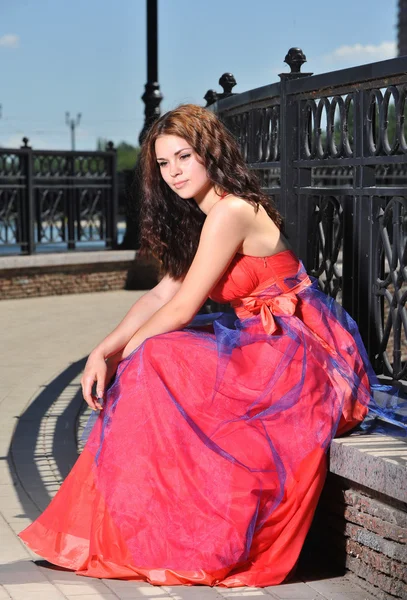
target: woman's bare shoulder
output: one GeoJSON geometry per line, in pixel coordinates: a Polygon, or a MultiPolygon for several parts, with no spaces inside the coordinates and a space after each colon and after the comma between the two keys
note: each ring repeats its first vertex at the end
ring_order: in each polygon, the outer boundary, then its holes
{"type": "Polygon", "coordinates": [[[242,197],[237,196],[230,194],[223,198],[216,203],[213,207],[210,212],[215,211],[214,214],[231,213],[237,216],[241,216],[242,218],[249,219],[256,215],[256,209],[255,205],[246,199],[242,197]]]}

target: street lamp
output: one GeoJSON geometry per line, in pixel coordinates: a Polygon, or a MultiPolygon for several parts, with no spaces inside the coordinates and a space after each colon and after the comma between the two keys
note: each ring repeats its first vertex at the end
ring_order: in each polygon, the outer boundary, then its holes
{"type": "MultiPolygon", "coordinates": [[[[142,143],[147,132],[153,123],[160,115],[160,104],[163,97],[160,91],[158,81],[158,15],[157,0],[146,0],[147,18],[147,81],[142,99],[145,104],[145,122],[139,137],[139,143],[142,143]]],[[[140,177],[140,164],[138,159],[133,172],[125,172],[125,186],[128,191],[126,195],[126,229],[121,248],[130,249],[139,247],[139,221],[141,188],[140,177]]],[[[137,280],[136,272],[139,267],[135,267],[133,275],[130,268],[127,285],[131,289],[135,289],[132,279],[137,280]]]]}
{"type": "Polygon", "coordinates": [[[70,113],[68,112],[67,111],[65,115],[66,119],[66,124],[70,127],[71,131],[71,148],[73,152],[75,149],[75,130],[78,125],[79,127],[79,125],[81,118],[81,113],[78,113],[76,119],[70,119],[70,113]]]}
{"type": "Polygon", "coordinates": [[[145,120],[144,125],[139,137],[139,142],[141,144],[149,128],[152,124],[160,115],[160,104],[163,97],[159,89],[158,76],[158,15],[157,0],[146,0],[147,16],[147,82],[145,85],[145,91],[142,98],[145,104],[145,120]]]}

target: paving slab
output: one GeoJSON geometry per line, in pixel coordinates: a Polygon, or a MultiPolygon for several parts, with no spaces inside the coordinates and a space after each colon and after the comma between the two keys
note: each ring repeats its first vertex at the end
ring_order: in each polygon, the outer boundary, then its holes
{"type": "MultiPolygon", "coordinates": [[[[4,334],[0,350],[0,375],[2,382],[0,401],[0,571],[0,600],[67,600],[115,600],[119,599],[182,600],[270,599],[279,600],[370,600],[370,596],[344,576],[304,579],[283,585],[264,588],[212,588],[201,586],[153,586],[144,582],[94,579],[79,577],[72,572],[56,568],[42,561],[21,542],[16,534],[39,515],[53,496],[75,460],[78,452],[75,424],[83,405],[79,393],[79,380],[88,353],[121,319],[130,307],[143,292],[116,291],[100,293],[0,301],[0,329],[4,334]]],[[[84,411],[79,419],[79,437],[88,415],[84,411]]]]}

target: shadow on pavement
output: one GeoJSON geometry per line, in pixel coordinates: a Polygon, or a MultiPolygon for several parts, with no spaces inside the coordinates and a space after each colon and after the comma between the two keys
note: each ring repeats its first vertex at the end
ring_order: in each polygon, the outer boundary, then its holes
{"type": "Polygon", "coordinates": [[[19,418],[12,440],[7,460],[10,471],[16,473],[20,485],[16,488],[21,505],[27,517],[34,519],[46,507],[62,481],[70,471],[78,456],[77,452],[75,428],[77,416],[81,409],[83,401],[78,385],[73,383],[85,366],[86,357],[72,364],[47,385],[19,418]],[[50,411],[54,404],[60,397],[65,401],[60,403],[63,408],[61,413],[57,406],[55,411],[50,411]],[[53,419],[48,427],[44,427],[45,419],[53,419]]]}

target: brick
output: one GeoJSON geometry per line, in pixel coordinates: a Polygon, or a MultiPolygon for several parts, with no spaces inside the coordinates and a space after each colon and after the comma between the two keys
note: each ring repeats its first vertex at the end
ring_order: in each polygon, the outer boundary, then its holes
{"type": "Polygon", "coordinates": [[[388,594],[357,575],[351,571],[348,571],[347,578],[352,581],[356,582],[359,587],[368,592],[365,599],[370,600],[371,597],[375,600],[395,600],[395,597],[388,594]]]}
{"type": "Polygon", "coordinates": [[[12,272],[8,271],[9,276],[0,282],[0,299],[12,299],[28,297],[102,291],[114,289],[123,289],[127,278],[128,263],[105,264],[101,263],[89,265],[85,264],[71,265],[60,267],[49,267],[30,269],[26,272],[24,278],[19,274],[17,269],[12,272]]]}
{"type": "Polygon", "coordinates": [[[395,561],[348,538],[345,542],[345,547],[347,554],[361,560],[373,568],[382,572],[387,575],[401,580],[407,583],[407,569],[405,564],[395,561]]]}
{"type": "Polygon", "coordinates": [[[328,522],[331,527],[339,533],[351,538],[351,539],[391,558],[407,564],[407,546],[391,540],[384,539],[377,534],[352,523],[347,522],[342,519],[329,517],[329,520],[324,520],[325,525],[328,522]]]}
{"type": "Polygon", "coordinates": [[[345,530],[345,535],[347,535],[353,539],[379,552],[381,552],[389,557],[407,564],[407,548],[406,546],[393,541],[383,539],[378,535],[350,523],[346,523],[345,530]]]}
{"type": "Polygon", "coordinates": [[[368,565],[348,555],[346,558],[346,566],[357,575],[382,590],[398,598],[407,599],[407,585],[403,582],[397,579],[395,579],[377,571],[368,565]]]}
{"type": "Polygon", "coordinates": [[[346,520],[362,526],[367,529],[378,534],[382,537],[391,539],[400,543],[407,543],[407,531],[406,529],[364,512],[362,512],[356,508],[347,506],[344,512],[344,517],[346,520]]]}
{"type": "Polygon", "coordinates": [[[406,512],[385,504],[385,503],[378,500],[357,492],[354,490],[343,490],[344,501],[349,505],[361,511],[403,528],[407,528],[407,514],[406,512]]]}

